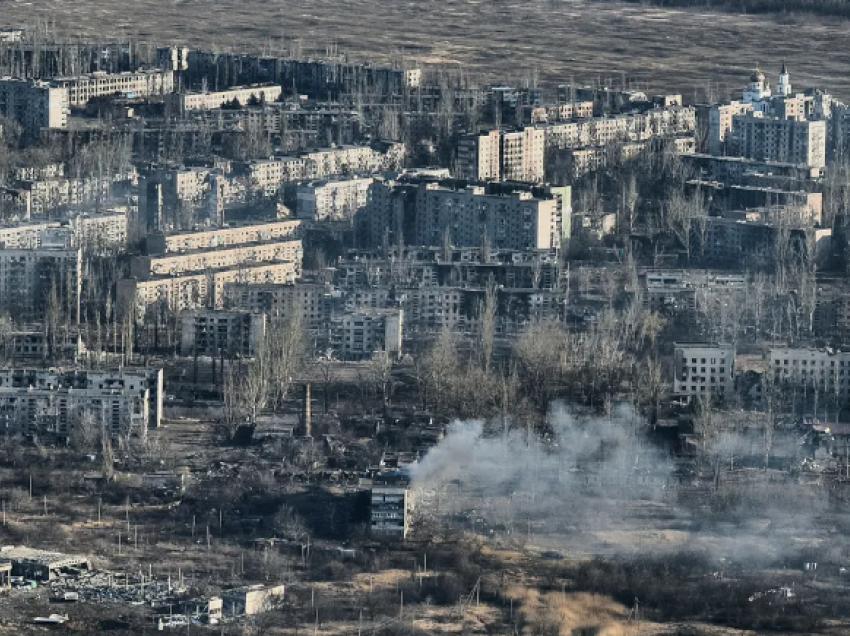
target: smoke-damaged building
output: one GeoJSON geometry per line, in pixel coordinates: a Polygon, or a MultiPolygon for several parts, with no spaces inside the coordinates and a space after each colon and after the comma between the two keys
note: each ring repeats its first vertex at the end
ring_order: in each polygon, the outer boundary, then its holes
{"type": "Polygon", "coordinates": [[[405,539],[408,535],[410,519],[414,504],[412,493],[410,489],[410,476],[408,472],[403,470],[392,470],[378,473],[372,478],[371,499],[371,532],[373,536],[378,537],[405,539]]]}

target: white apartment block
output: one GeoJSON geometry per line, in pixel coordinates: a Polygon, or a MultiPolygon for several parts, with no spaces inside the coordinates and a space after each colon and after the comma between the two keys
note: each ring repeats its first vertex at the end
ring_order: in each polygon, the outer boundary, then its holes
{"type": "Polygon", "coordinates": [[[84,107],[91,98],[118,95],[125,97],[145,97],[170,94],[174,89],[174,76],[172,71],[152,70],[140,70],[140,71],[117,73],[109,73],[101,71],[74,77],[61,77],[55,78],[50,82],[53,86],[68,91],[70,107],[84,107]]]}
{"type": "Polygon", "coordinates": [[[409,530],[410,520],[414,505],[413,495],[410,489],[410,479],[407,473],[387,471],[374,476],[370,493],[371,534],[377,538],[382,537],[390,539],[406,539],[409,530]]]}
{"type": "Polygon", "coordinates": [[[850,352],[804,348],[773,348],[769,351],[770,369],[772,370],[775,386],[782,390],[786,388],[795,388],[817,392],[822,396],[835,396],[842,400],[847,400],[850,395],[850,352]]]}
{"type": "Polygon", "coordinates": [[[485,232],[492,247],[523,250],[544,250],[560,248],[561,243],[561,225],[558,213],[558,202],[555,198],[547,199],[537,199],[527,192],[515,192],[508,195],[487,195],[481,186],[469,186],[462,190],[451,190],[432,183],[420,185],[417,196],[416,243],[420,245],[443,245],[446,230],[450,233],[451,242],[455,246],[480,246],[485,232]]]}
{"type": "Polygon", "coordinates": [[[117,210],[112,211],[108,210],[101,214],[82,214],[69,219],[68,226],[72,233],[72,246],[80,248],[85,252],[89,252],[101,254],[108,251],[125,247],[127,243],[128,231],[128,219],[125,211],[117,210]]]}
{"type": "Polygon", "coordinates": [[[545,178],[544,158],[545,142],[545,134],[543,130],[533,127],[526,127],[519,131],[513,132],[507,132],[502,135],[501,168],[501,178],[504,180],[530,182],[542,182],[545,178]]]}
{"type": "Polygon", "coordinates": [[[461,138],[458,145],[457,164],[457,177],[470,180],[501,180],[501,134],[499,130],[492,130],[478,134],[465,135],[461,138]]]}
{"type": "Polygon", "coordinates": [[[567,149],[588,146],[599,146],[614,142],[638,142],[660,137],[672,137],[694,133],[696,125],[695,110],[691,107],[658,108],[642,113],[591,118],[578,121],[549,124],[540,126],[545,135],[545,144],[547,148],[567,149]]]}
{"type": "Polygon", "coordinates": [[[125,245],[127,236],[127,218],[125,213],[116,211],[112,213],[108,211],[102,214],[78,215],[64,222],[52,221],[22,223],[11,226],[0,226],[0,248],[5,249],[26,249],[30,250],[58,246],[62,248],[81,248],[85,251],[100,251],[125,245]]]}
{"type": "Polygon", "coordinates": [[[181,232],[164,235],[160,234],[149,236],[147,241],[148,253],[162,253],[185,252],[195,250],[221,248],[268,241],[273,241],[290,238],[295,239],[301,236],[302,224],[301,220],[284,220],[265,223],[238,225],[230,227],[188,232],[181,232]]]}
{"type": "Polygon", "coordinates": [[[57,437],[67,439],[86,417],[99,432],[103,426],[113,437],[133,435],[144,437],[148,428],[149,405],[150,397],[147,391],[140,394],[130,390],[112,389],[78,389],[68,388],[46,389],[10,389],[0,386],[0,430],[8,434],[31,436],[37,438],[43,436],[57,437]]]}
{"type": "Polygon", "coordinates": [[[296,157],[282,157],[263,160],[253,160],[244,164],[243,173],[252,189],[261,192],[268,197],[275,196],[284,183],[295,181],[313,180],[352,175],[366,175],[384,171],[394,171],[401,168],[405,158],[405,146],[401,143],[390,143],[381,148],[374,148],[370,146],[342,146],[305,153],[296,157]]]}
{"type": "Polygon", "coordinates": [[[753,103],[733,101],[727,104],[712,105],[699,111],[708,119],[703,125],[706,129],[706,149],[709,154],[716,155],[723,155],[727,147],[727,138],[732,133],[733,117],[753,113],[753,103]]]}
{"type": "Polygon", "coordinates": [[[340,221],[350,219],[367,204],[369,188],[372,182],[371,178],[349,179],[313,182],[297,186],[297,216],[302,219],[307,219],[315,221],[340,221]]]}
{"type": "Polygon", "coordinates": [[[802,121],[790,119],[780,119],[751,115],[738,115],[733,117],[732,135],[735,152],[740,156],[760,161],[773,161],[819,167],[826,166],[826,143],[827,121],[802,121]]]}
{"type": "Polygon", "coordinates": [[[545,175],[544,164],[545,135],[543,130],[533,127],[527,127],[513,132],[494,130],[463,136],[458,144],[457,167],[457,177],[470,180],[508,180],[534,182],[543,181],[545,175]]]}
{"type": "Polygon", "coordinates": [[[182,114],[189,111],[202,110],[212,110],[221,108],[224,104],[237,100],[243,107],[253,101],[267,103],[273,102],[279,99],[282,93],[282,86],[275,84],[256,85],[235,87],[222,91],[199,93],[174,93],[168,97],[170,106],[176,114],[182,114]]]}
{"type": "Polygon", "coordinates": [[[405,144],[392,142],[385,144],[383,148],[374,148],[370,146],[362,146],[344,145],[305,153],[302,156],[306,163],[307,179],[322,179],[334,176],[353,174],[368,174],[384,171],[393,171],[401,168],[405,157],[405,144]]]}
{"type": "Polygon", "coordinates": [[[52,87],[44,82],[7,78],[0,78],[0,115],[17,122],[21,125],[26,136],[37,137],[42,129],[67,129],[67,118],[70,106],[68,90],[52,87]]]}
{"type": "Polygon", "coordinates": [[[332,327],[332,340],[334,348],[341,357],[348,359],[370,358],[375,352],[383,351],[392,356],[400,356],[402,352],[402,345],[404,313],[402,309],[364,309],[356,312],[344,314],[334,319],[332,327]]]}
{"type": "Polygon", "coordinates": [[[0,249],[36,249],[42,247],[44,234],[44,230],[61,227],[58,222],[32,222],[30,223],[22,223],[12,226],[0,227],[0,249]]]}
{"type": "Polygon", "coordinates": [[[261,192],[265,197],[272,197],[276,195],[283,184],[287,182],[304,180],[308,178],[307,160],[301,157],[284,157],[275,159],[252,160],[245,165],[244,169],[250,189],[261,192]]]}
{"type": "Polygon", "coordinates": [[[722,345],[674,343],[674,379],[673,390],[674,394],[686,396],[690,399],[720,397],[731,394],[734,387],[734,369],[735,347],[731,345],[722,345]]]}
{"type": "Polygon", "coordinates": [[[131,262],[131,275],[143,281],[156,276],[176,276],[186,273],[233,268],[245,265],[285,261],[300,265],[303,254],[301,239],[296,239],[227,246],[216,249],[193,250],[181,253],[177,252],[154,256],[137,256],[131,262]]]}
{"type": "Polygon", "coordinates": [[[253,357],[260,351],[265,338],[267,326],[265,314],[239,310],[213,310],[205,309],[183,312],[180,317],[181,333],[181,354],[185,356],[225,356],[229,358],[242,357],[253,357]]]}
{"type": "Polygon", "coordinates": [[[148,368],[125,368],[114,370],[7,369],[0,369],[0,427],[23,433],[51,433],[68,436],[81,414],[87,411],[96,418],[97,424],[105,424],[112,433],[117,435],[136,434],[144,436],[147,428],[157,428],[161,422],[163,401],[164,377],[162,369],[148,368]]]}
{"type": "Polygon", "coordinates": [[[230,283],[246,284],[293,283],[300,274],[300,259],[298,262],[246,263],[238,267],[197,273],[188,273],[169,276],[158,276],[145,281],[131,278],[119,280],[117,286],[118,304],[122,312],[135,311],[136,318],[141,321],[147,309],[153,305],[160,304],[172,311],[177,312],[207,307],[216,308],[224,308],[224,287],[230,283]]]}
{"type": "Polygon", "coordinates": [[[13,176],[16,181],[26,181],[39,180],[65,176],[65,168],[64,163],[60,162],[50,163],[41,166],[24,166],[16,167],[13,172],[13,176]]]}
{"type": "Polygon", "coordinates": [[[132,182],[135,178],[135,173],[131,171],[127,173],[120,173],[103,177],[93,177],[81,179],[74,179],[59,177],[30,181],[22,181],[19,188],[29,192],[31,217],[40,217],[60,206],[71,206],[89,203],[99,204],[108,200],[112,185],[121,182],[132,182]]]}

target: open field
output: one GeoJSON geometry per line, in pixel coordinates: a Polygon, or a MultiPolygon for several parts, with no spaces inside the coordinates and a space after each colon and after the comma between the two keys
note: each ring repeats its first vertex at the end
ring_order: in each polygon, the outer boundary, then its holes
{"type": "Polygon", "coordinates": [[[25,25],[48,19],[61,35],[133,36],[157,42],[185,43],[197,47],[243,50],[267,50],[273,40],[300,38],[304,52],[321,51],[331,42],[355,59],[385,60],[403,55],[434,63],[462,64],[467,71],[493,78],[520,80],[538,70],[541,82],[592,81],[599,77],[621,81],[623,75],[652,89],[676,89],[691,99],[710,82],[723,93],[740,89],[752,67],[760,62],[773,80],[783,59],[788,62],[795,86],[821,85],[845,100],[850,99],[850,50],[846,45],[847,22],[739,15],[573,0],[490,1],[476,0],[405,0],[398,2],[367,0],[317,0],[307,3],[290,0],[174,0],[170,3],[154,3],[147,0],[129,4],[92,0],[69,2],[62,0],[0,0],[2,24],[25,25]]]}

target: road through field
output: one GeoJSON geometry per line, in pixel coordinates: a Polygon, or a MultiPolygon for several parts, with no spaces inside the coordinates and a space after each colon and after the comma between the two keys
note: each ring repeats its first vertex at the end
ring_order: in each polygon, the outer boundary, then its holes
{"type": "Polygon", "coordinates": [[[36,20],[50,20],[61,34],[132,36],[156,42],[185,43],[195,47],[258,51],[283,38],[300,38],[304,51],[319,51],[332,42],[353,59],[385,60],[402,55],[423,60],[462,66],[473,74],[519,82],[536,74],[544,84],[611,78],[621,82],[623,75],[654,90],[676,90],[691,99],[709,87],[721,94],[739,90],[757,62],[774,82],[783,58],[788,64],[796,87],[821,86],[850,101],[850,47],[846,45],[850,22],[740,15],[664,9],[585,0],[191,0],[115,2],[111,0],[0,0],[0,25],[27,25],[36,20]]]}

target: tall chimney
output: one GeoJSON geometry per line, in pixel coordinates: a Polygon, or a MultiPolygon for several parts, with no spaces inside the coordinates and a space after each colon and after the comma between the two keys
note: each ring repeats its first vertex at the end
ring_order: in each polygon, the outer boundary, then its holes
{"type": "Polygon", "coordinates": [[[304,405],[302,417],[303,419],[304,434],[307,438],[311,436],[311,385],[308,383],[304,385],[304,405]]]}

